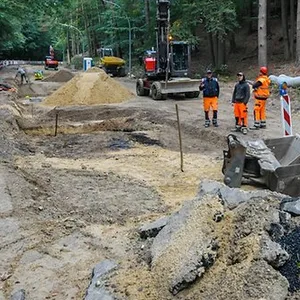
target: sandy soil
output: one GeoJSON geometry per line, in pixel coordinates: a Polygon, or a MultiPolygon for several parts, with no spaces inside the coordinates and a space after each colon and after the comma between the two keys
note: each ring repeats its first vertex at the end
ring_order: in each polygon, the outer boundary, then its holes
{"type": "MultiPolygon", "coordinates": [[[[125,289],[118,292],[134,300],[138,287],[131,280],[133,276],[147,278],[147,269],[137,237],[137,228],[146,222],[171,213],[178,209],[184,201],[194,197],[201,179],[207,178],[222,181],[222,152],[226,147],[226,137],[234,123],[232,107],[229,103],[234,83],[221,83],[219,118],[220,128],[204,128],[201,99],[186,100],[180,98],[157,102],[148,97],[135,98],[123,103],[90,107],[67,107],[54,110],[41,105],[45,96],[51,94],[63,84],[59,82],[33,82],[29,85],[20,86],[18,97],[0,93],[1,133],[1,147],[0,191],[4,194],[0,207],[1,242],[0,248],[0,299],[8,299],[12,292],[24,287],[29,299],[82,299],[88,286],[92,267],[106,257],[119,262],[124,270],[131,269],[133,274],[120,285],[125,289]],[[183,173],[180,167],[180,158],[175,103],[179,106],[183,145],[183,173]],[[54,136],[55,117],[58,112],[58,134],[54,136]]],[[[272,97],[268,103],[268,127],[265,131],[250,131],[246,139],[282,136],[279,98],[272,97]]],[[[123,78],[117,80],[133,93],[135,89],[135,80],[123,78]]],[[[294,132],[300,132],[300,119],[295,102],[294,132]]],[[[1,78],[11,79],[15,70],[6,69],[0,73],[1,78]]],[[[248,111],[252,111],[252,102],[248,111]]]]}

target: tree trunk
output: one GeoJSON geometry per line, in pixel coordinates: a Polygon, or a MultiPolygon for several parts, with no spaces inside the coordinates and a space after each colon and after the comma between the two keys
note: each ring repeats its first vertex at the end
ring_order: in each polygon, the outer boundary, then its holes
{"type": "Polygon", "coordinates": [[[70,53],[69,36],[69,31],[67,31],[67,37],[66,41],[67,45],[66,47],[67,53],[67,64],[70,65],[71,61],[70,53]]]}
{"type": "Polygon", "coordinates": [[[217,67],[219,69],[223,66],[221,65],[225,65],[225,40],[221,37],[223,36],[218,36],[218,41],[217,46],[218,48],[217,67]]]}
{"type": "Polygon", "coordinates": [[[287,10],[287,4],[286,0],[281,0],[281,23],[284,46],[284,59],[287,60],[290,58],[290,48],[288,31],[288,27],[287,10]]]}
{"type": "Polygon", "coordinates": [[[292,59],[296,58],[295,57],[295,49],[294,45],[295,35],[295,25],[296,27],[295,20],[295,10],[294,12],[295,4],[295,0],[290,0],[290,51],[292,59]]]}
{"type": "Polygon", "coordinates": [[[84,21],[84,25],[86,34],[87,41],[86,43],[88,47],[88,55],[92,55],[89,53],[91,53],[90,36],[88,26],[88,22],[86,12],[84,9],[84,5],[82,0],[81,3],[81,7],[84,21]]]}
{"type": "Polygon", "coordinates": [[[149,0],[144,0],[145,2],[144,1],[145,5],[145,20],[148,31],[149,31],[150,27],[150,5],[149,0]]]}
{"type": "MultiPolygon", "coordinates": [[[[272,16],[271,11],[271,0],[267,0],[267,24],[270,24],[269,20],[270,21],[272,16]]],[[[271,26],[267,26],[267,36],[271,36],[272,35],[271,26]]]]}
{"type": "Polygon", "coordinates": [[[230,32],[229,37],[230,49],[228,50],[232,53],[235,53],[237,49],[236,41],[235,38],[235,34],[234,32],[230,32]]]}
{"type": "Polygon", "coordinates": [[[300,63],[300,0],[298,0],[297,3],[297,36],[296,53],[296,61],[299,65],[300,63]]]}
{"type": "Polygon", "coordinates": [[[267,66],[267,0],[259,0],[258,15],[258,62],[259,66],[267,66]]]}
{"type": "Polygon", "coordinates": [[[216,48],[213,46],[215,46],[214,43],[214,35],[213,37],[212,33],[208,33],[208,37],[210,50],[212,61],[212,63],[215,67],[216,63],[216,48]]]}
{"type": "Polygon", "coordinates": [[[253,2],[252,0],[248,0],[247,10],[248,14],[248,35],[252,34],[253,32],[252,22],[253,6],[253,2]]]}

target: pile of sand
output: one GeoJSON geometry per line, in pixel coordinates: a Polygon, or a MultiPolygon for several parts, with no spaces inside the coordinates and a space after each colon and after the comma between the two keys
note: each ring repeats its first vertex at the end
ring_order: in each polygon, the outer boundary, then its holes
{"type": "Polygon", "coordinates": [[[67,70],[60,70],[57,72],[53,73],[44,79],[43,81],[50,82],[66,82],[70,80],[74,77],[74,74],[67,70]]]}
{"type": "Polygon", "coordinates": [[[116,103],[120,103],[129,100],[133,95],[130,91],[113,79],[108,76],[105,72],[100,69],[96,72],[93,70],[76,75],[75,77],[44,100],[43,104],[49,106],[61,106],[84,105],[94,105],[116,103]]]}

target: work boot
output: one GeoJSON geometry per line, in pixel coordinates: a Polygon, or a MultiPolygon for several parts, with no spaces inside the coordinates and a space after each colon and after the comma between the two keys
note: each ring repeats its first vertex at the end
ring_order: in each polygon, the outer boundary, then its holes
{"type": "Polygon", "coordinates": [[[210,120],[205,120],[205,125],[204,123],[205,128],[208,128],[210,125],[210,120]]]}
{"type": "Polygon", "coordinates": [[[260,128],[262,129],[266,129],[266,121],[261,121],[260,128]]]}
{"type": "Polygon", "coordinates": [[[247,127],[243,127],[242,126],[241,131],[245,136],[248,132],[248,131],[247,127]]]}
{"type": "Polygon", "coordinates": [[[253,127],[249,127],[250,130],[259,130],[260,129],[260,125],[259,127],[255,125],[253,127]]]}
{"type": "Polygon", "coordinates": [[[218,119],[214,119],[213,118],[212,123],[214,127],[218,127],[219,126],[217,120],[218,119]]]}
{"type": "Polygon", "coordinates": [[[236,124],[235,128],[232,129],[231,132],[240,132],[241,130],[241,126],[237,125],[236,124]]]}

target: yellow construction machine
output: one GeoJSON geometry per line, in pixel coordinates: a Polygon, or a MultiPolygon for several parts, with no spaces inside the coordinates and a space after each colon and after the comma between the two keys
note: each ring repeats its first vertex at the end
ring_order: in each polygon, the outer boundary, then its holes
{"type": "Polygon", "coordinates": [[[125,62],[126,61],[121,58],[114,56],[112,48],[101,48],[97,50],[100,56],[99,66],[108,74],[115,76],[121,77],[126,76],[125,66],[125,62]]]}

